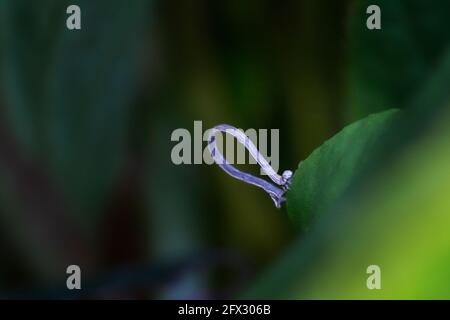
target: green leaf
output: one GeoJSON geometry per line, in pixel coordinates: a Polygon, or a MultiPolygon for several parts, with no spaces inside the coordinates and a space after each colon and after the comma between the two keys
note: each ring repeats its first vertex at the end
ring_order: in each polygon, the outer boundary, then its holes
{"type": "Polygon", "coordinates": [[[342,196],[371,158],[373,150],[393,121],[400,113],[395,109],[369,116],[348,126],[317,149],[305,160],[300,163],[298,168],[294,175],[291,188],[287,195],[287,201],[288,213],[295,226],[302,230],[307,230],[316,213],[324,212],[342,196]]]}
{"type": "Polygon", "coordinates": [[[138,66],[138,54],[146,20],[147,2],[143,0],[126,3],[122,1],[92,1],[82,0],[77,2],[82,11],[82,30],[70,32],[66,27],[66,11],[69,1],[47,1],[33,2],[19,0],[1,2],[1,27],[5,43],[4,47],[2,76],[5,90],[5,110],[7,122],[24,155],[35,163],[46,166],[42,168],[59,187],[73,210],[82,221],[92,225],[103,210],[106,199],[118,176],[125,153],[128,126],[132,110],[131,105],[136,85],[138,66]]]}

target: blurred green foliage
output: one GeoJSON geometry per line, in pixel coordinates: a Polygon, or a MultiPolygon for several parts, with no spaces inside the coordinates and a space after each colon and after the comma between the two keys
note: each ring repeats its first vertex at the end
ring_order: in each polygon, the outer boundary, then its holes
{"type": "MultiPolygon", "coordinates": [[[[442,297],[448,292],[437,282],[445,278],[447,261],[444,256],[447,203],[444,199],[448,157],[445,136],[444,114],[449,101],[448,44],[448,1],[436,0],[431,3],[419,0],[379,1],[382,11],[382,31],[368,31],[365,27],[367,1],[220,1],[78,0],[4,0],[0,2],[0,255],[0,292],[39,290],[65,285],[65,266],[75,263],[81,265],[88,284],[99,283],[98,279],[118,268],[136,264],[146,270],[137,273],[139,286],[118,290],[94,290],[93,297],[132,297],[183,298],[232,296],[253,283],[255,274],[275,263],[274,271],[263,274],[249,297],[373,297],[360,286],[366,276],[359,266],[375,259],[399,278],[386,280],[391,289],[384,297],[417,297],[425,285],[425,272],[435,272],[430,285],[436,284],[427,297],[442,297]],[[392,108],[411,109],[400,123],[387,133],[386,143],[363,156],[369,161],[361,176],[350,183],[343,195],[327,203],[314,198],[312,213],[321,216],[308,233],[297,234],[284,211],[277,211],[264,193],[232,179],[215,166],[175,166],[170,162],[171,132],[177,128],[193,129],[193,120],[203,120],[204,128],[225,122],[241,128],[280,128],[280,169],[292,168],[346,125],[372,113],[392,108]],[[82,8],[82,30],[76,33],[65,29],[66,6],[76,3],[82,8]],[[405,285],[398,271],[408,256],[416,267],[404,275],[418,280],[405,285]],[[421,232],[417,226],[424,209],[429,217],[421,232]],[[292,249],[278,262],[279,256],[296,236],[292,249]],[[251,271],[244,281],[235,275],[251,271]],[[418,203],[403,201],[410,196],[418,203]],[[409,247],[407,237],[414,239],[409,247]]],[[[127,282],[127,271],[113,275],[112,283],[127,282]]]]}
{"type": "Polygon", "coordinates": [[[247,294],[253,298],[352,299],[448,299],[450,295],[448,284],[450,277],[449,243],[450,207],[448,192],[450,175],[448,144],[450,135],[448,114],[445,120],[437,124],[437,128],[419,144],[404,152],[398,160],[390,164],[377,179],[373,179],[363,194],[352,198],[328,212],[311,233],[299,239],[290,252],[270,273],[264,275],[260,284],[247,294]],[[368,290],[366,286],[367,275],[364,267],[375,264],[381,267],[381,290],[368,290]]]}
{"type": "Polygon", "coordinates": [[[130,110],[123,106],[130,103],[136,91],[137,48],[141,45],[139,34],[147,17],[144,13],[146,2],[138,0],[126,5],[120,2],[96,1],[78,1],[78,5],[84,9],[82,18],[88,32],[67,32],[65,24],[65,10],[71,1],[4,1],[2,11],[5,52],[4,57],[4,76],[10,81],[4,81],[5,98],[10,102],[5,105],[5,113],[15,137],[23,148],[25,154],[37,161],[43,163],[55,181],[62,186],[68,201],[75,207],[81,222],[89,224],[96,223],[102,207],[113,182],[117,177],[120,164],[124,157],[130,110]],[[120,24],[111,22],[120,19],[120,24]]]}

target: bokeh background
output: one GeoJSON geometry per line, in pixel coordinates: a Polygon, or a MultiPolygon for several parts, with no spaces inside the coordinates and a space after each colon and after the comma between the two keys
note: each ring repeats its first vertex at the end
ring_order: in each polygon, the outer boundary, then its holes
{"type": "MultiPolygon", "coordinates": [[[[346,125],[369,114],[391,108],[418,110],[409,122],[393,133],[388,154],[392,156],[421,141],[448,107],[450,6],[447,0],[375,1],[382,9],[382,30],[371,31],[366,28],[366,8],[373,2],[362,0],[230,1],[66,0],[0,0],[0,297],[70,298],[222,298],[237,297],[265,277],[265,272],[280,260],[287,260],[285,253],[299,237],[284,209],[277,210],[265,192],[230,178],[216,166],[171,164],[170,153],[175,143],[170,140],[173,129],[184,128],[193,131],[194,120],[203,120],[204,130],[221,122],[243,128],[280,128],[280,170],[293,169],[316,148],[346,125]],[[67,265],[78,264],[82,269],[82,292],[65,290],[67,265]],[[66,8],[71,4],[80,5],[82,12],[82,31],[69,31],[66,27],[66,8]]],[[[270,297],[304,297],[300,295],[282,295],[283,288],[274,286],[270,297]]],[[[442,177],[450,169],[443,163],[432,168],[442,177]]],[[[440,218],[449,207],[438,204],[434,210],[440,218]]],[[[258,297],[266,288],[261,285],[249,297],[258,297]]],[[[321,265],[317,261],[318,274],[310,273],[308,281],[320,276],[321,265]]],[[[378,169],[383,171],[390,162],[380,161],[378,169]]],[[[316,286],[309,297],[320,297],[316,286]]],[[[296,273],[293,265],[285,274],[296,273]]]]}

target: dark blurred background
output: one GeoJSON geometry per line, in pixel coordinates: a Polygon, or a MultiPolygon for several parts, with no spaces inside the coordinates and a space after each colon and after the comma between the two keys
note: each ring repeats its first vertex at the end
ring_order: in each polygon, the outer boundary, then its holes
{"type": "MultiPolygon", "coordinates": [[[[404,108],[409,96],[430,73],[448,43],[448,34],[435,31],[435,25],[445,26],[446,10],[437,10],[426,1],[378,1],[382,7],[383,31],[369,31],[366,27],[368,1],[279,1],[267,0],[231,1],[59,0],[1,0],[0,5],[0,67],[0,295],[10,297],[162,298],[209,298],[232,297],[251,284],[255,277],[283,252],[295,234],[284,209],[277,210],[264,192],[229,177],[215,165],[173,165],[169,156],[174,143],[169,140],[173,129],[186,128],[193,132],[193,120],[203,120],[204,130],[221,122],[241,128],[280,128],[280,170],[295,169],[299,161],[345,125],[370,113],[394,107],[404,108]],[[82,292],[68,292],[65,288],[67,265],[78,264],[82,270],[82,292]],[[66,27],[66,8],[71,4],[79,5],[82,12],[82,30],[69,32],[66,27]]],[[[436,6],[448,6],[445,1],[434,1],[436,6]]]]}

